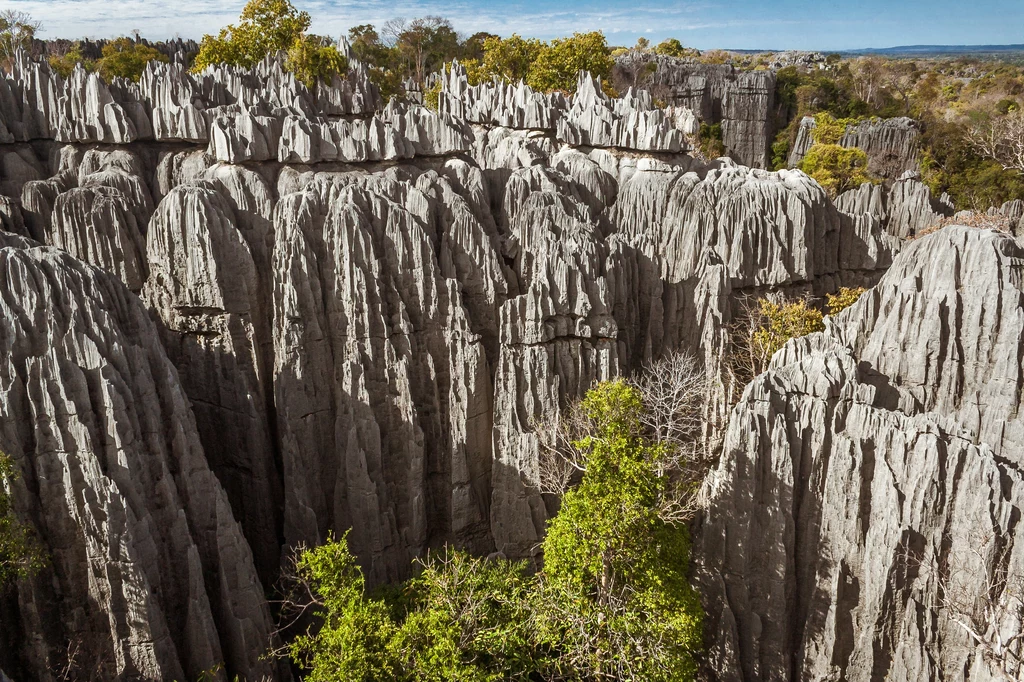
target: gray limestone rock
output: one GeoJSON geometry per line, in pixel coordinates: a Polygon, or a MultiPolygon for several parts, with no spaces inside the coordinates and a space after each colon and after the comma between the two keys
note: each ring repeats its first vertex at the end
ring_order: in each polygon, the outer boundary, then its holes
{"type": "MultiPolygon", "coordinates": [[[[876,287],[819,333],[789,342],[773,359],[770,369],[748,386],[732,415],[719,466],[706,485],[712,503],[696,529],[697,578],[706,603],[710,666],[719,680],[834,679],[1002,679],[951,617],[957,614],[942,597],[950,593],[979,594],[993,574],[1024,571],[1019,519],[1024,492],[1020,469],[1024,427],[1019,417],[1024,296],[1019,269],[1024,253],[1012,239],[987,230],[950,227],[906,246],[876,287]]],[[[1000,619],[993,628],[1020,627],[1000,619]]]]}
{"type": "Polygon", "coordinates": [[[258,658],[270,636],[270,614],[252,563],[251,552],[230,509],[227,496],[208,467],[187,398],[144,306],[115,278],[53,248],[31,248],[26,241],[0,235],[0,307],[5,324],[0,329],[3,361],[0,365],[0,448],[12,456],[21,473],[12,490],[15,512],[37,530],[50,564],[41,574],[16,586],[18,628],[0,627],[0,639],[19,650],[27,678],[51,681],[64,663],[69,646],[78,646],[81,669],[106,679],[191,679],[223,662],[225,678],[237,674],[251,679],[274,672],[258,658]],[[5,641],[16,631],[32,633],[22,641],[5,641]]]}
{"type": "Polygon", "coordinates": [[[761,168],[767,166],[767,153],[773,133],[772,124],[775,90],[775,74],[771,71],[743,71],[728,65],[705,64],[659,54],[631,51],[616,58],[616,68],[622,72],[650,74],[642,85],[666,103],[688,109],[701,121],[722,124],[723,142],[729,155],[741,164],[761,168]]]}

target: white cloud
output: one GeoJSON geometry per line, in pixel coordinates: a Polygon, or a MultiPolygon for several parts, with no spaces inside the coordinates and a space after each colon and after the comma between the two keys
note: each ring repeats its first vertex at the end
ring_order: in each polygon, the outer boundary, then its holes
{"type": "MultiPolygon", "coordinates": [[[[658,31],[690,31],[727,26],[728,22],[700,22],[694,17],[698,4],[676,4],[671,8],[641,5],[623,9],[611,9],[606,5],[542,11],[530,10],[511,4],[488,3],[483,7],[467,2],[442,2],[435,0],[384,2],[377,0],[297,0],[295,4],[313,15],[313,31],[334,35],[344,33],[351,26],[363,23],[379,24],[393,17],[409,18],[431,14],[447,17],[462,32],[488,31],[505,35],[516,33],[544,38],[570,34],[575,31],[601,30],[610,35],[621,33],[639,35],[644,25],[658,25],[658,31]]],[[[42,37],[101,38],[127,34],[135,28],[151,39],[162,39],[179,35],[185,38],[198,38],[236,20],[245,0],[174,0],[165,3],[148,0],[8,0],[9,6],[28,13],[43,23],[42,37]]]]}

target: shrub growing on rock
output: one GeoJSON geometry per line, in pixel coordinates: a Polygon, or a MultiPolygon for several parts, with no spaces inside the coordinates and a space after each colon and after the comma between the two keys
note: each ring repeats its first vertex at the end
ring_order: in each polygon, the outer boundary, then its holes
{"type": "Polygon", "coordinates": [[[826,144],[816,143],[810,149],[798,167],[821,185],[833,199],[843,192],[857,187],[866,182],[871,182],[872,178],[867,171],[867,154],[862,150],[855,147],[846,148],[836,144],[826,144]]]}
{"type": "Polygon", "coordinates": [[[827,305],[830,315],[836,315],[857,302],[862,294],[866,292],[866,288],[860,287],[850,288],[846,287],[842,287],[834,294],[827,294],[827,305]]]}
{"type": "Polygon", "coordinates": [[[0,589],[16,580],[27,577],[41,568],[45,559],[29,528],[20,522],[15,515],[11,502],[9,487],[19,474],[14,463],[6,454],[0,453],[0,589]]]}

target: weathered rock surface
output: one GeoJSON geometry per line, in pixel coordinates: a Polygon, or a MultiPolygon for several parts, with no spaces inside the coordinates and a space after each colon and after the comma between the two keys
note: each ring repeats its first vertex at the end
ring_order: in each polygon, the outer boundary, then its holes
{"type": "Polygon", "coordinates": [[[251,679],[273,672],[258,657],[270,638],[270,614],[252,563],[252,557],[221,486],[208,467],[189,404],[146,309],[119,281],[57,249],[36,247],[15,237],[0,236],[0,320],[0,346],[0,449],[12,456],[21,473],[12,490],[15,510],[37,530],[50,565],[36,577],[17,584],[16,625],[0,627],[0,656],[6,669],[22,679],[54,679],[76,647],[81,674],[110,679],[190,679],[225,662],[219,677],[238,675],[251,679]],[[9,641],[19,630],[31,636],[9,641]]]}
{"type": "MultiPolygon", "coordinates": [[[[981,595],[990,578],[1024,571],[1024,544],[1018,542],[1024,485],[1020,471],[1024,440],[1024,422],[1020,420],[1024,314],[1021,270],[1024,252],[1011,238],[991,231],[950,226],[905,248],[878,285],[818,334],[789,342],[773,359],[770,370],[749,385],[732,415],[721,462],[707,485],[712,504],[697,529],[698,577],[707,605],[711,667],[721,680],[834,679],[864,680],[999,679],[972,640],[953,621],[943,594],[981,595]]],[[[1021,627],[1008,613],[991,626],[1006,630],[1021,627]]]]}
{"type": "Polygon", "coordinates": [[[775,74],[771,71],[743,71],[728,65],[705,64],[663,55],[631,51],[617,58],[617,68],[628,70],[632,73],[644,73],[653,64],[654,69],[645,82],[645,86],[667,103],[689,109],[702,121],[722,124],[723,144],[729,155],[740,164],[763,169],[767,164],[767,152],[773,134],[772,121],[775,93],[775,74]]]}
{"type": "Polygon", "coordinates": [[[949,207],[934,199],[929,188],[921,182],[917,173],[906,172],[897,181],[887,184],[877,184],[866,183],[837,197],[835,204],[838,209],[854,216],[871,216],[871,220],[878,220],[888,234],[903,239],[914,236],[924,230],[938,226],[943,218],[953,214],[949,207]]]}
{"type": "MultiPolygon", "coordinates": [[[[0,667],[43,678],[72,636],[116,664],[112,678],[182,679],[224,659],[227,673],[255,677],[269,635],[263,590],[273,582],[283,549],[351,528],[350,543],[374,584],[407,576],[414,556],[445,543],[522,558],[534,555],[550,510],[538,492],[536,427],[599,380],[634,370],[665,353],[686,350],[719,369],[744,298],[774,291],[813,296],[878,281],[904,243],[949,212],[909,175],[887,187],[866,185],[830,203],[823,189],[797,170],[770,173],[722,159],[705,165],[684,152],[698,119],[731,121],[734,156],[763,153],[773,88],[769,75],[693,67],[663,77],[680,108],[655,110],[646,91],[608,99],[588,76],[573,99],[494,82],[470,87],[459,66],[442,83],[439,113],[395,102],[380,110],[361,66],[314,97],[270,59],[252,70],[215,69],[193,76],[176,65],[150,65],[141,82],[106,85],[81,74],[74,92],[45,66],[20,60],[13,77],[1,79],[0,226],[65,250],[35,248],[26,238],[2,234],[0,289],[10,377],[0,376],[1,443],[26,472],[15,502],[59,558],[52,571],[20,588],[16,629],[0,635],[0,667]],[[100,559],[118,552],[117,576],[100,559]],[[81,612],[91,595],[101,606],[81,612]]],[[[973,427],[982,435],[946,449],[999,466],[1020,440],[1006,382],[989,405],[965,383],[970,372],[1008,373],[1008,363],[984,365],[1009,345],[1015,322],[964,346],[947,340],[970,325],[945,308],[923,308],[928,289],[902,285],[909,302],[869,295],[881,325],[852,332],[852,312],[806,350],[806,363],[832,352],[837,358],[785,389],[794,344],[749,391],[740,412],[809,400],[773,417],[772,435],[821,434],[818,449],[837,447],[839,428],[898,453],[973,427]],[[829,380],[845,399],[820,407],[811,388],[829,380]],[[831,417],[861,399],[863,416],[831,417]]],[[[715,606],[721,674],[775,679],[775,670],[865,670],[843,637],[822,635],[798,654],[795,610],[812,603],[838,614],[855,598],[800,570],[787,585],[801,605],[735,591],[715,606]]],[[[739,550],[713,534],[748,532],[709,516],[704,577],[713,596],[758,584],[765,556],[826,556],[821,547],[772,524],[794,506],[780,497],[758,510],[759,536],[739,550]],[[785,548],[761,551],[781,531],[785,548]],[[740,568],[715,569],[725,555],[740,568]]],[[[1013,255],[976,277],[979,231],[951,251],[913,244],[886,281],[931,281],[955,262],[971,280],[971,293],[943,289],[950,300],[1009,300],[977,287],[1017,271],[1013,255]]],[[[736,417],[723,464],[747,455],[743,447],[767,428],[759,417],[736,417]]],[[[746,513],[749,503],[726,493],[754,485],[725,468],[715,478],[721,508],[746,513]]],[[[898,635],[878,625],[894,658],[948,635],[898,635]]],[[[832,516],[827,549],[854,566],[851,531],[832,516]]],[[[877,596],[858,618],[902,618],[861,572],[862,594],[877,596]]],[[[707,398],[708,416],[724,423],[738,387],[725,385],[707,398]]],[[[834,508],[845,509],[861,488],[837,477],[834,508]]],[[[986,327],[992,308],[961,306],[986,327]]],[[[926,537],[940,531],[926,519],[909,528],[926,537]]],[[[994,498],[974,483],[966,504],[994,498]]],[[[897,672],[923,670],[904,657],[897,672]]],[[[1000,210],[1020,222],[1015,203],[1000,210]]]]}

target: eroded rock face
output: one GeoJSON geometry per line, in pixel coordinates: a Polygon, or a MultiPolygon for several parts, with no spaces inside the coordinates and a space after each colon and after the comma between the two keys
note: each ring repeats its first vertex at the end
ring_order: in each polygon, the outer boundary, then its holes
{"type": "MultiPolygon", "coordinates": [[[[360,66],[314,98],[271,59],[250,71],[219,69],[192,76],[175,65],[149,67],[140,84],[82,85],[96,96],[54,111],[48,91],[67,87],[41,65],[21,64],[0,93],[10,143],[0,150],[0,217],[4,228],[59,246],[79,259],[6,235],[11,263],[0,289],[11,311],[19,304],[33,314],[6,316],[0,334],[12,335],[3,442],[27,473],[16,497],[21,512],[61,556],[55,591],[49,573],[23,589],[22,630],[10,636],[32,674],[58,664],[59,650],[73,635],[118,665],[114,676],[180,680],[223,658],[229,674],[257,675],[268,635],[263,590],[273,582],[283,549],[352,528],[350,542],[373,584],[408,576],[413,557],[444,543],[515,557],[533,557],[551,511],[538,491],[536,422],[551,417],[594,384],[674,351],[690,351],[718,372],[744,298],[770,291],[820,296],[840,286],[874,285],[908,237],[931,225],[937,213],[925,186],[907,177],[890,190],[867,185],[832,205],[822,189],[799,171],[766,172],[722,159],[706,165],[684,153],[697,118],[690,109],[655,110],[646,92],[608,99],[588,76],[571,99],[498,83],[469,87],[460,68],[451,69],[440,93],[440,113],[395,103],[377,112],[360,66]],[[132,579],[113,578],[85,554],[112,556],[108,518],[132,579]],[[74,610],[92,591],[107,601],[86,615],[74,610]],[[41,316],[51,298],[61,307],[52,321],[41,316]],[[99,514],[96,498],[127,510],[99,514]],[[128,623],[138,603],[150,615],[128,623]],[[79,499],[72,490],[100,491],[79,499]]],[[[679,101],[756,126],[770,98],[769,82],[713,69],[678,80],[679,101]]],[[[705,409],[716,424],[725,422],[736,386],[724,385],[709,394],[705,409]]],[[[725,619],[761,618],[758,601],[725,619]]],[[[721,655],[724,670],[747,671],[747,662],[721,655]]],[[[942,344],[943,369],[961,360],[942,344]]],[[[738,132],[737,150],[755,144],[738,132]]]]}
{"type": "Polygon", "coordinates": [[[740,164],[763,169],[767,164],[767,153],[772,137],[772,116],[775,93],[775,74],[771,71],[741,71],[730,65],[704,64],[664,55],[631,51],[617,58],[617,68],[643,74],[653,65],[654,71],[648,77],[646,86],[658,93],[658,97],[671,104],[689,109],[701,120],[710,123],[721,123],[723,143],[729,155],[740,164]]]}
{"type": "MultiPolygon", "coordinates": [[[[749,385],[732,415],[721,463],[707,484],[712,504],[697,528],[698,577],[707,606],[711,665],[721,680],[824,679],[999,679],[972,640],[952,620],[947,594],[977,596],[999,571],[1021,575],[1024,546],[1018,542],[1024,486],[1020,471],[1024,424],[1020,421],[1024,300],[1021,265],[1024,252],[1010,237],[986,230],[950,226],[905,248],[876,287],[819,333],[790,342],[774,357],[770,370],[749,385]]],[[[992,628],[1020,627],[1006,612],[992,628]]]]}
{"type": "Polygon", "coordinates": [[[907,172],[892,184],[876,184],[866,183],[839,196],[835,202],[838,209],[854,216],[870,216],[870,220],[877,220],[888,234],[901,239],[910,238],[927,229],[937,227],[943,218],[952,215],[950,207],[932,197],[930,189],[922,183],[916,173],[907,172]]]}
{"type": "Polygon", "coordinates": [[[35,527],[50,565],[37,576],[17,585],[16,628],[5,624],[0,639],[21,631],[32,636],[3,643],[6,669],[32,679],[54,679],[76,647],[80,671],[108,679],[192,679],[224,662],[221,676],[241,675],[251,679],[274,672],[258,658],[270,638],[270,614],[246,544],[222,487],[207,465],[188,399],[145,308],[117,279],[54,248],[34,247],[25,240],[0,236],[0,320],[0,344],[4,349],[0,375],[0,447],[13,458],[21,474],[12,489],[15,510],[35,527]]]}

